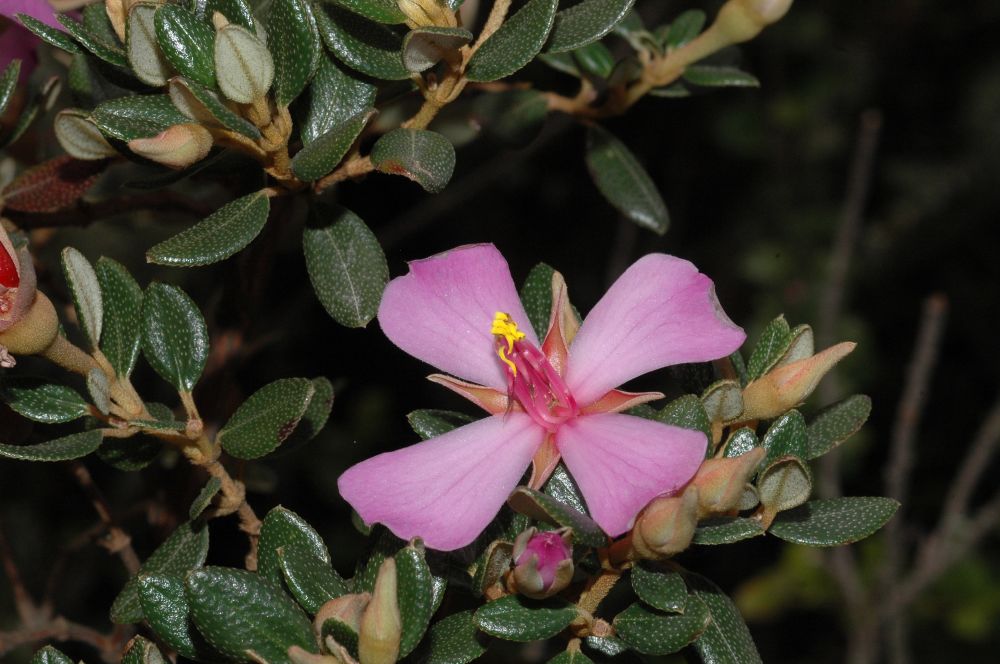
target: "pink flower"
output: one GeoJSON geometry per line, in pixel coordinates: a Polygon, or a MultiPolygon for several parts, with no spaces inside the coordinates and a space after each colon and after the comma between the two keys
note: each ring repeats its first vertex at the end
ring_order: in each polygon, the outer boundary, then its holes
{"type": "Polygon", "coordinates": [[[728,355],[741,345],[746,335],[721,311],[711,280],[685,260],[655,253],[638,260],[609,289],[577,330],[560,275],[553,279],[553,311],[542,348],[522,306],[504,257],[491,245],[469,245],[410,264],[410,273],[389,282],[377,315],[383,331],[400,349],[457,377],[435,375],[430,378],[469,398],[493,415],[418,444],[368,459],[348,469],[337,481],[341,493],[366,523],[382,523],[404,540],[420,535],[432,549],[451,550],[470,544],[492,519],[534,461],[530,486],[540,487],[561,457],[582,492],[592,517],[612,537],[629,530],[637,513],[654,497],[679,490],[692,478],[704,458],[707,442],[705,434],[619,413],[635,404],[664,396],[658,393],[632,394],[614,388],[632,378],[669,365],[713,360],[728,355]]]}
{"type": "Polygon", "coordinates": [[[515,540],[512,553],[514,568],[512,572],[513,584],[508,584],[517,592],[536,599],[543,599],[560,592],[567,587],[572,579],[574,571],[572,556],[572,536],[567,527],[556,531],[538,532],[537,528],[531,527],[520,534],[515,540]]]}

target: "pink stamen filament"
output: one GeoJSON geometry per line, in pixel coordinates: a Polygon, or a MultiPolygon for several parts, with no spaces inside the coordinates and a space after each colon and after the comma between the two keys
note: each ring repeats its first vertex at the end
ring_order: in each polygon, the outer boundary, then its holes
{"type": "MultiPolygon", "coordinates": [[[[547,430],[553,432],[565,421],[577,415],[579,409],[568,387],[541,351],[532,344],[524,340],[514,342],[512,351],[507,356],[516,367],[516,371],[506,368],[509,392],[535,421],[547,430]]],[[[505,343],[502,339],[497,343],[505,343]]]]}

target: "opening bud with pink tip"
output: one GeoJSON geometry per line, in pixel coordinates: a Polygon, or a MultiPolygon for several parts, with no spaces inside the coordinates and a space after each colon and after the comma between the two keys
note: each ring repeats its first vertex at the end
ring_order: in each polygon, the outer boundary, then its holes
{"type": "Polygon", "coordinates": [[[213,140],[209,131],[198,124],[188,123],[186,124],[173,125],[154,137],[134,139],[128,142],[129,148],[138,155],[172,168],[179,169],[192,165],[207,156],[212,146],[213,140]]]}
{"type": "Polygon", "coordinates": [[[743,420],[767,419],[779,416],[803,402],[813,391],[824,376],[842,359],[852,352],[857,345],[852,342],[842,342],[819,353],[803,359],[780,366],[747,385],[743,392],[744,410],[742,416],[743,420]]]}
{"type": "Polygon", "coordinates": [[[507,580],[511,591],[536,599],[541,599],[553,596],[567,587],[573,578],[574,570],[572,555],[572,533],[567,527],[554,531],[539,532],[537,528],[531,527],[521,533],[514,542],[513,557],[514,568],[507,580]]]}
{"type": "Polygon", "coordinates": [[[702,464],[691,483],[697,487],[699,518],[714,515],[722,514],[739,509],[746,485],[755,472],[766,453],[764,447],[757,447],[737,457],[708,459],[702,464]]]}

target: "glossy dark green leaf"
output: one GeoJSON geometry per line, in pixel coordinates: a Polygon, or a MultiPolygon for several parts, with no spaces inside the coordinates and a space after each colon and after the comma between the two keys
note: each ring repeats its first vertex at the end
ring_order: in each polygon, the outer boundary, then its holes
{"type": "Polygon", "coordinates": [[[272,509],[263,520],[258,545],[258,573],[280,586],[283,578],[278,551],[282,547],[300,546],[326,564],[330,564],[330,554],[319,534],[300,516],[284,507],[279,506],[272,509]]]}
{"type": "Polygon", "coordinates": [[[593,660],[592,660],[578,650],[568,650],[560,653],[548,660],[547,664],[593,664],[593,660]]]}
{"type": "Polygon", "coordinates": [[[186,595],[190,604],[192,618],[197,628],[212,646],[228,657],[246,662],[250,653],[270,664],[290,664],[287,652],[291,646],[298,646],[311,653],[319,651],[310,621],[302,609],[275,584],[260,575],[242,570],[218,567],[206,567],[190,572],[186,580],[186,595]]]}
{"type": "Polygon", "coordinates": [[[10,128],[0,137],[0,149],[4,149],[19,140],[40,115],[52,108],[62,86],[60,77],[54,76],[48,78],[29,100],[10,128]]]}
{"type": "Polygon", "coordinates": [[[365,327],[377,313],[379,303],[388,280],[388,268],[384,254],[374,235],[359,217],[346,208],[316,205],[310,224],[303,232],[303,247],[310,280],[318,298],[332,318],[342,324],[352,327],[365,327]]]}
{"type": "Polygon", "coordinates": [[[703,87],[760,87],[759,79],[750,74],[734,67],[726,66],[702,65],[691,65],[686,68],[682,76],[686,82],[703,87]]]}
{"type": "Polygon", "coordinates": [[[13,93],[16,88],[22,62],[18,59],[13,59],[9,63],[0,76],[0,114],[5,113],[8,105],[13,96],[13,93]]]}
{"type": "Polygon", "coordinates": [[[221,488],[221,480],[215,476],[209,478],[206,484],[200,491],[193,501],[189,509],[189,519],[194,520],[198,518],[210,504],[221,488]]]}
{"type": "Polygon", "coordinates": [[[243,0],[204,0],[205,16],[210,19],[217,10],[232,23],[238,24],[254,33],[257,29],[256,22],[251,7],[243,0]]]}
{"type": "Polygon", "coordinates": [[[219,97],[216,93],[194,82],[175,76],[169,82],[172,103],[187,117],[201,124],[216,124],[241,134],[252,140],[260,139],[260,131],[250,122],[230,109],[219,97]]]}
{"type": "Polygon", "coordinates": [[[506,640],[524,642],[550,638],[566,628],[577,617],[577,610],[575,606],[559,599],[552,599],[544,601],[533,601],[517,595],[509,595],[500,599],[487,603],[474,612],[473,619],[477,627],[488,634],[506,640]]]}
{"type": "Polygon", "coordinates": [[[548,328],[552,304],[552,277],[555,270],[546,263],[540,263],[532,268],[524,282],[519,294],[520,298],[533,329],[544,335],[543,331],[548,328]]]}
{"type": "Polygon", "coordinates": [[[214,46],[215,32],[210,22],[183,6],[175,4],[164,4],[157,10],[154,19],[156,34],[162,52],[173,68],[184,77],[210,88],[214,88],[216,84],[214,57],[214,46]]]}
{"type": "Polygon", "coordinates": [[[137,586],[142,612],[152,629],[164,644],[175,650],[184,657],[198,661],[217,661],[222,658],[205,640],[196,629],[191,619],[190,608],[185,592],[185,583],[182,575],[144,574],[138,576],[137,586]]]}
{"type": "Polygon", "coordinates": [[[833,499],[813,500],[793,510],[783,512],[776,517],[768,532],[786,541],[818,547],[836,546],[856,542],[869,536],[881,528],[897,511],[899,503],[893,499],[881,497],[843,497],[833,499]]]}
{"type": "Polygon", "coordinates": [[[342,70],[324,50],[315,75],[308,89],[308,102],[305,116],[300,126],[300,131],[304,145],[308,145],[323,135],[355,117],[366,113],[375,106],[376,87],[358,77],[342,70]]]}
{"type": "Polygon", "coordinates": [[[374,109],[367,109],[360,114],[342,122],[303,147],[294,157],[291,164],[292,170],[299,179],[308,182],[317,180],[333,171],[347,153],[374,114],[374,109]]]}
{"type": "Polygon", "coordinates": [[[472,422],[476,419],[466,414],[452,411],[428,409],[423,409],[408,413],[407,419],[412,429],[424,440],[441,435],[458,427],[472,422]]]}
{"type": "Polygon", "coordinates": [[[340,61],[358,72],[382,80],[408,80],[411,75],[402,62],[402,37],[387,27],[373,22],[354,13],[331,4],[314,5],[317,24],[324,42],[340,61]]]}
{"type": "Polygon", "coordinates": [[[46,442],[33,445],[16,445],[0,443],[0,457],[18,460],[51,462],[75,459],[83,457],[93,452],[100,446],[102,438],[101,431],[93,430],[66,436],[46,442]]]}
{"type": "Polygon", "coordinates": [[[216,439],[227,453],[239,459],[255,459],[272,452],[292,434],[306,410],[314,393],[312,382],[304,378],[287,378],[277,380],[261,388],[245,400],[220,431],[216,439]]]}
{"type": "Polygon", "coordinates": [[[791,410],[773,422],[760,443],[768,451],[761,463],[761,468],[767,467],[776,459],[785,455],[794,455],[803,459],[807,445],[807,428],[803,417],[797,410],[791,410]]]}
{"type": "Polygon", "coordinates": [[[548,113],[548,102],[544,94],[536,90],[516,89],[482,95],[475,100],[473,107],[477,122],[488,136],[507,146],[522,147],[531,142],[540,132],[548,113]]]}
{"type": "Polygon", "coordinates": [[[559,0],[530,0],[523,7],[505,21],[498,30],[485,41],[471,58],[466,69],[466,76],[469,80],[481,82],[496,80],[511,75],[525,66],[538,54],[552,29],[559,0]]]}
{"type": "Polygon", "coordinates": [[[559,462],[542,488],[543,493],[551,496],[558,501],[575,509],[582,513],[587,513],[584,500],[578,487],[563,463],[559,462]]]}
{"type": "Polygon", "coordinates": [[[747,362],[747,371],[750,379],[755,379],[770,371],[786,352],[791,342],[791,330],[783,315],[781,315],[769,322],[762,332],[747,362]]]}
{"type": "Polygon", "coordinates": [[[508,499],[508,503],[515,511],[541,521],[555,525],[569,527],[573,532],[575,542],[586,546],[599,547],[607,545],[607,536],[596,523],[585,514],[557,500],[550,495],[522,486],[515,489],[508,499]]]}
{"type": "Polygon", "coordinates": [[[35,652],[31,660],[31,664],[74,664],[73,660],[57,649],[50,645],[42,648],[35,652]]]}
{"type": "Polygon", "coordinates": [[[371,547],[366,556],[358,560],[354,577],[351,580],[353,593],[372,592],[374,587],[378,571],[385,559],[392,556],[399,549],[401,540],[384,528],[379,527],[373,531],[379,533],[370,538],[371,547]]]}
{"type": "Polygon", "coordinates": [[[305,88],[318,66],[321,48],[319,34],[311,6],[304,0],[272,0],[267,13],[268,47],[274,59],[275,73],[273,86],[275,102],[280,106],[288,106],[305,88]]]}
{"type": "Polygon", "coordinates": [[[324,427],[331,412],[335,397],[332,383],[324,377],[318,377],[311,380],[314,391],[313,395],[294,432],[282,445],[280,449],[281,453],[288,453],[313,439],[324,427]]]}
{"type": "Polygon", "coordinates": [[[647,564],[636,564],[631,571],[631,581],[632,587],[638,597],[644,602],[653,608],[672,613],[684,613],[688,595],[686,586],[680,574],[676,572],[659,569],[647,564]]]}
{"type": "Polygon", "coordinates": [[[616,616],[612,623],[618,636],[631,647],[641,653],[651,655],[663,655],[677,652],[699,637],[708,627],[711,619],[707,608],[703,602],[694,601],[688,602],[684,613],[680,615],[663,615],[645,608],[639,604],[633,604],[616,616]]]}
{"type": "Polygon", "coordinates": [[[615,57],[607,46],[600,42],[593,42],[571,51],[579,69],[584,72],[600,79],[605,79],[610,76],[615,65],[615,57]]]}
{"type": "Polygon", "coordinates": [[[698,36],[704,26],[707,17],[704,11],[696,9],[692,9],[683,12],[674,19],[666,33],[663,45],[665,49],[671,50],[681,47],[698,36]]]}
{"type": "Polygon", "coordinates": [[[104,462],[118,470],[125,472],[135,472],[148,466],[157,458],[163,447],[162,441],[146,436],[136,436],[129,438],[105,438],[97,450],[97,456],[104,462]]]}
{"type": "MultiPolygon", "coordinates": [[[[102,36],[91,31],[83,24],[64,14],[57,14],[56,17],[59,22],[74,39],[78,43],[95,56],[112,65],[123,68],[128,68],[128,61],[124,51],[118,44],[103,38],[102,36]]],[[[60,43],[56,45],[61,47],[60,43]]]]}
{"type": "Polygon", "coordinates": [[[92,265],[79,251],[72,247],[65,247],[60,255],[62,271],[71,295],[80,328],[84,333],[91,348],[97,348],[100,340],[103,321],[103,300],[97,277],[92,265]]]}
{"type": "Polygon", "coordinates": [[[710,545],[729,544],[761,535],[766,531],[756,519],[736,517],[724,517],[718,519],[701,522],[696,529],[693,540],[693,544],[710,545]]]}
{"type": "Polygon", "coordinates": [[[670,402],[657,413],[656,420],[666,424],[703,432],[710,438],[710,423],[700,399],[693,395],[685,395],[670,402]]]}
{"type": "Polygon", "coordinates": [[[406,15],[400,10],[397,0],[331,0],[336,4],[351,11],[378,23],[394,24],[405,23],[406,15]]]}
{"type": "Polygon", "coordinates": [[[166,94],[121,97],[107,101],[97,106],[91,114],[91,118],[104,134],[125,142],[138,138],[148,138],[156,136],[170,126],[189,123],[189,119],[177,110],[166,94]]]}
{"type": "Polygon", "coordinates": [[[315,615],[327,601],[342,596],[348,592],[347,584],[329,564],[316,556],[311,549],[301,545],[291,544],[277,548],[278,560],[286,585],[300,605],[311,615],[315,615]]]}
{"type": "Polygon", "coordinates": [[[473,611],[463,611],[451,615],[435,623],[429,630],[427,664],[467,664],[479,658],[487,650],[481,641],[481,637],[473,620],[473,611]]]}
{"type": "Polygon", "coordinates": [[[209,338],[204,319],[192,299],[178,287],[154,281],[146,290],[142,305],[142,325],[141,344],[144,356],[156,372],[179,391],[191,392],[201,375],[209,352],[209,338]]]}
{"type": "Polygon", "coordinates": [[[433,578],[424,556],[423,547],[410,544],[399,551],[395,556],[397,579],[397,600],[401,618],[402,630],[399,647],[399,658],[403,658],[413,651],[423,638],[435,608],[433,600],[433,578]]]}
{"type": "Polygon", "coordinates": [[[636,0],[585,0],[557,13],[549,42],[546,51],[553,52],[570,51],[595,41],[607,34],[623,19],[636,0]]]}
{"type": "Polygon", "coordinates": [[[100,257],[94,265],[104,304],[104,313],[100,347],[103,353],[119,377],[128,377],[134,368],[139,352],[143,293],[140,286],[120,263],[106,257],[100,257]]]}
{"type": "Polygon", "coordinates": [[[18,12],[17,17],[23,26],[47,43],[72,54],[79,54],[84,51],[64,32],[48,25],[31,16],[18,12]]]}
{"type": "Polygon", "coordinates": [[[443,190],[451,178],[455,165],[455,151],[450,141],[441,134],[426,130],[398,128],[380,137],[373,147],[370,155],[375,168],[383,173],[401,175],[418,183],[429,193],[438,193],[443,190]]]}
{"type": "Polygon", "coordinates": [[[871,399],[865,395],[858,394],[847,398],[825,409],[807,425],[807,440],[804,458],[808,460],[817,458],[828,452],[856,433],[867,420],[871,410],[871,399]]]}
{"type": "Polygon", "coordinates": [[[740,456],[750,451],[759,444],[755,431],[747,427],[742,427],[731,435],[726,444],[724,455],[727,458],[732,458],[740,456]]]}
{"type": "Polygon", "coordinates": [[[72,421],[89,413],[88,403],[74,390],[67,386],[45,382],[41,379],[5,375],[0,382],[0,399],[16,412],[26,418],[42,423],[60,423],[72,421]]]}
{"type": "Polygon", "coordinates": [[[761,664],[761,659],[748,628],[734,603],[711,581],[693,573],[688,573],[684,575],[693,596],[689,601],[689,607],[696,600],[702,601],[707,608],[711,617],[709,625],[694,645],[703,662],[711,662],[715,664],[761,664]]]}
{"type": "Polygon", "coordinates": [[[404,38],[402,48],[402,57],[404,66],[412,73],[420,73],[432,67],[442,60],[450,52],[455,52],[473,39],[472,33],[463,28],[428,26],[411,30],[404,38]]]}
{"type": "Polygon", "coordinates": [[[615,657],[629,651],[629,646],[620,639],[616,637],[601,637],[589,636],[582,641],[590,648],[608,657],[615,657]]]}
{"type": "Polygon", "coordinates": [[[662,235],[667,230],[669,218],[666,206],[650,176],[627,147],[610,133],[595,124],[587,130],[586,161],[592,178],[600,191],[608,201],[626,217],[640,226],[662,235]]]}
{"type": "Polygon", "coordinates": [[[137,575],[130,578],[114,601],[110,611],[111,622],[122,624],[138,622],[144,618],[138,592],[138,578],[145,575],[171,575],[182,576],[191,570],[204,564],[209,546],[209,531],[207,525],[185,522],[178,527],[151,555],[142,565],[137,575]]]}

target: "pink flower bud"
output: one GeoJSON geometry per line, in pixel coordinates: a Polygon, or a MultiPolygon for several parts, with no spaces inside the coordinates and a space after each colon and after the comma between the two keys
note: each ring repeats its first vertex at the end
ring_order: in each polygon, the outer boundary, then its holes
{"type": "Polygon", "coordinates": [[[734,458],[715,458],[706,460],[699,469],[692,481],[692,485],[698,488],[699,517],[712,515],[723,514],[737,508],[743,495],[745,486],[756,470],[767,451],[761,447],[755,447],[751,451],[734,458]]]}
{"type": "Polygon", "coordinates": [[[810,395],[823,377],[842,359],[852,352],[857,344],[851,342],[842,342],[810,357],[780,366],[747,385],[743,393],[744,410],[742,415],[743,419],[767,419],[775,417],[800,404],[810,395]]]}
{"type": "Polygon", "coordinates": [[[572,581],[573,569],[571,533],[567,528],[556,531],[539,532],[533,526],[521,533],[515,541],[513,553],[514,568],[512,578],[514,591],[532,598],[539,599],[552,596],[565,588],[572,581]]]}

